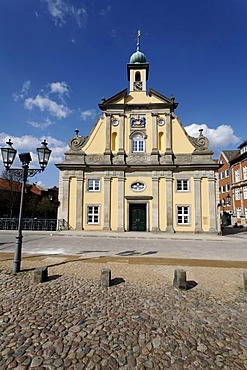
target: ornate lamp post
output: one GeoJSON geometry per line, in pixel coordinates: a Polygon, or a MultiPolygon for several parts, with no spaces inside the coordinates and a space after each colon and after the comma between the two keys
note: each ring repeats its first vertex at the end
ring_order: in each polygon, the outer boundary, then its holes
{"type": "Polygon", "coordinates": [[[25,186],[28,177],[34,177],[38,172],[43,172],[47,165],[50,157],[51,151],[47,146],[46,139],[41,143],[41,147],[37,148],[39,162],[41,169],[29,169],[29,165],[32,160],[31,156],[29,152],[25,153],[20,153],[19,157],[22,164],[22,168],[12,169],[10,168],[14,161],[17,152],[12,146],[13,144],[10,139],[6,143],[8,146],[4,148],[1,148],[2,156],[4,165],[7,171],[11,171],[22,178],[22,185],[19,216],[18,228],[18,232],[16,238],[16,243],[14,259],[13,264],[13,272],[15,273],[20,272],[21,266],[21,262],[22,240],[23,237],[22,232],[22,224],[23,206],[25,186]]]}

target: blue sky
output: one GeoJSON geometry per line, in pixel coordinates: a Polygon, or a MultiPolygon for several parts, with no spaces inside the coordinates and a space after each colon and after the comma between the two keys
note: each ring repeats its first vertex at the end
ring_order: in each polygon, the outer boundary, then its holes
{"type": "MultiPolygon", "coordinates": [[[[131,55],[135,50],[137,30],[141,29],[141,51],[145,53],[150,66],[148,86],[169,97],[173,94],[179,104],[176,113],[190,135],[197,136],[199,127],[203,127],[217,158],[221,149],[234,149],[246,138],[247,56],[246,42],[247,38],[247,0],[155,0],[148,2],[137,0],[114,1],[98,0],[0,0],[0,107],[1,113],[0,136],[0,146],[5,146],[5,141],[11,138],[17,151],[30,151],[34,153],[43,138],[47,139],[49,147],[53,150],[50,163],[44,173],[31,179],[48,187],[58,186],[58,171],[53,164],[61,162],[69,140],[77,127],[80,131],[80,135],[88,135],[100,112],[98,106],[102,97],[108,98],[127,87],[128,83],[126,66],[131,55]]],[[[35,153],[32,164],[37,165],[35,153]]],[[[1,160],[0,171],[3,167],[1,160]]]]}

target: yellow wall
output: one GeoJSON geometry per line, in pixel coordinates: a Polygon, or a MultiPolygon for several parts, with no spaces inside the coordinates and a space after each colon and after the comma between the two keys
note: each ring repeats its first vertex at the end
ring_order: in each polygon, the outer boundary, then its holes
{"type": "Polygon", "coordinates": [[[99,119],[95,126],[90,134],[90,137],[88,141],[83,149],[87,154],[101,154],[105,151],[106,131],[106,125],[105,120],[99,119]]]}
{"type": "MultiPolygon", "coordinates": [[[[128,196],[134,196],[134,194],[137,198],[143,196],[147,196],[152,195],[152,181],[151,174],[148,176],[138,175],[132,174],[134,175],[127,175],[125,183],[125,195],[128,196]],[[146,185],[146,189],[144,191],[140,192],[133,192],[130,187],[132,183],[137,181],[142,182],[146,185]]],[[[143,203],[148,203],[147,211],[148,221],[148,229],[151,230],[152,226],[152,200],[143,200],[142,204],[143,203]]],[[[128,202],[126,199],[125,204],[125,226],[126,230],[129,222],[128,217],[128,202]]]]}
{"type": "Polygon", "coordinates": [[[177,119],[173,119],[172,122],[172,148],[175,154],[188,154],[192,153],[195,149],[195,148],[190,142],[185,132],[185,131],[180,123],[177,119]]]}
{"type": "Polygon", "coordinates": [[[104,181],[100,174],[100,176],[95,176],[97,174],[94,174],[94,179],[95,178],[100,179],[100,192],[88,192],[87,189],[87,180],[88,178],[92,178],[89,174],[86,178],[84,189],[84,203],[85,207],[84,207],[83,228],[86,230],[102,230],[103,228],[104,204],[104,181]],[[86,220],[87,222],[87,205],[99,205],[100,207],[100,223],[99,225],[95,225],[93,224],[87,225],[86,220]]]}
{"type": "Polygon", "coordinates": [[[192,177],[190,179],[190,192],[177,192],[175,191],[176,187],[176,182],[174,178],[173,187],[173,218],[174,230],[180,232],[193,232],[195,227],[195,223],[194,196],[194,181],[192,177]],[[181,205],[190,206],[190,225],[186,226],[183,226],[177,225],[177,205],[181,205]]]}
{"type": "MultiPolygon", "coordinates": [[[[157,136],[158,146],[158,150],[161,152],[165,152],[166,146],[166,124],[162,125],[164,126],[158,126],[157,136]],[[161,137],[161,141],[160,139],[160,135],[162,135],[161,137]]],[[[162,118],[166,123],[165,117],[161,115],[160,114],[160,118],[162,118]]]]}

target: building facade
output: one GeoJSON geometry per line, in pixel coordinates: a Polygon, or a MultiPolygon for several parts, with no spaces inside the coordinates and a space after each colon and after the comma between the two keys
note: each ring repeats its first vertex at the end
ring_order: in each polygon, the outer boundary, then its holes
{"type": "Polygon", "coordinates": [[[60,204],[58,218],[66,220],[74,230],[99,230],[128,231],[218,233],[220,227],[217,213],[218,195],[218,164],[212,157],[212,153],[208,148],[208,141],[201,129],[197,138],[188,136],[175,112],[178,105],[173,97],[169,98],[151,88],[147,89],[149,66],[145,56],[140,50],[139,37],[137,37],[137,50],[133,53],[127,66],[129,87],[108,99],[103,99],[99,106],[103,112],[87,137],[79,136],[79,131],[75,130],[75,135],[69,142],[69,149],[65,154],[65,160],[56,166],[60,169],[59,196],[60,204]]]}
{"type": "Polygon", "coordinates": [[[219,160],[220,166],[218,171],[219,175],[219,202],[218,206],[220,210],[222,224],[225,226],[232,224],[231,218],[233,214],[233,204],[231,199],[232,197],[232,192],[231,188],[232,184],[232,174],[230,166],[230,159],[237,154],[238,154],[238,150],[223,150],[220,154],[219,160]]]}
{"type": "Polygon", "coordinates": [[[230,159],[231,173],[232,184],[231,188],[232,196],[232,203],[233,211],[232,220],[232,224],[236,226],[247,227],[247,139],[238,147],[239,151],[230,159]]]}

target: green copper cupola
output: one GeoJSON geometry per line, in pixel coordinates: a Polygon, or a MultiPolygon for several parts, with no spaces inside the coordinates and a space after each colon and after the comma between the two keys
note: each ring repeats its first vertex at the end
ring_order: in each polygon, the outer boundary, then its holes
{"type": "Polygon", "coordinates": [[[140,51],[140,31],[138,31],[138,34],[136,39],[137,41],[136,50],[137,51],[133,53],[130,58],[130,64],[135,63],[146,63],[146,58],[145,54],[140,51]]]}
{"type": "Polygon", "coordinates": [[[130,58],[130,61],[127,66],[128,76],[128,80],[130,81],[130,85],[129,87],[130,91],[146,91],[146,82],[148,79],[149,64],[147,62],[145,54],[140,51],[140,30],[139,30],[137,35],[136,42],[136,52],[133,53],[130,58]]]}

